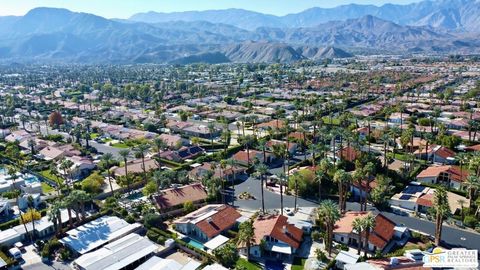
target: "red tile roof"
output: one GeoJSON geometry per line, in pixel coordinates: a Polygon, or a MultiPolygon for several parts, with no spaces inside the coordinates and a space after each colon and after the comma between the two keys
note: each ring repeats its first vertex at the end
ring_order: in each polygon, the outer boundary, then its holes
{"type": "Polygon", "coordinates": [[[222,232],[234,226],[238,218],[242,217],[232,206],[223,205],[216,209],[217,213],[213,214],[208,218],[196,223],[196,225],[209,239],[218,235],[222,232]]]}
{"type": "Polygon", "coordinates": [[[378,248],[383,249],[388,243],[392,238],[394,234],[394,228],[396,225],[395,223],[386,217],[381,214],[378,214],[375,218],[375,227],[369,238],[369,242],[374,245],[378,248]]]}
{"type": "Polygon", "coordinates": [[[417,199],[417,204],[420,205],[428,207],[432,207],[433,205],[433,200],[434,194],[429,193],[421,196],[417,199]]]}
{"type": "MultiPolygon", "coordinates": [[[[372,231],[369,236],[369,242],[378,248],[383,249],[388,243],[392,239],[394,232],[395,223],[381,214],[378,214],[375,218],[375,227],[372,231]]],[[[335,223],[334,229],[334,233],[344,233],[348,234],[353,232],[353,221],[357,218],[363,218],[369,215],[371,213],[369,212],[352,211],[346,213],[340,220],[335,223]]]]}
{"type": "Polygon", "coordinates": [[[450,178],[450,180],[458,182],[464,182],[465,180],[468,176],[468,172],[466,169],[460,170],[460,166],[447,165],[445,166],[431,166],[427,168],[418,174],[417,177],[418,178],[438,177],[441,173],[445,173],[449,174],[450,178]]]}
{"type": "Polygon", "coordinates": [[[269,215],[271,216],[258,217],[254,222],[255,242],[258,246],[261,242],[261,241],[265,236],[269,236],[283,242],[296,249],[300,247],[302,241],[303,235],[303,231],[293,225],[288,223],[288,218],[284,216],[280,215],[269,215]]]}
{"type": "Polygon", "coordinates": [[[476,145],[470,146],[465,148],[465,150],[470,151],[480,151],[480,144],[478,144],[476,145]]]}
{"type": "Polygon", "coordinates": [[[188,201],[195,203],[207,199],[207,192],[203,186],[199,183],[193,184],[177,188],[162,190],[160,194],[153,196],[153,199],[158,207],[158,208],[163,209],[167,209],[178,206],[182,205],[188,201]]]}

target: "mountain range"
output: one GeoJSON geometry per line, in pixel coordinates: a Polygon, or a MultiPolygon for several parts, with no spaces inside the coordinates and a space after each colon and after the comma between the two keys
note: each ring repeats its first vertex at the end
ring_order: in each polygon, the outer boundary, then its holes
{"type": "Polygon", "coordinates": [[[313,8],[300,13],[280,17],[238,9],[169,13],[156,13],[152,12],[134,15],[129,20],[107,19],[93,14],[72,12],[66,9],[46,8],[33,9],[23,16],[10,16],[0,17],[0,61],[103,63],[163,63],[186,64],[198,62],[214,63],[237,62],[292,62],[306,59],[317,60],[328,58],[350,57],[354,53],[478,53],[480,46],[479,36],[480,26],[480,2],[473,0],[442,0],[422,2],[408,5],[386,5],[379,7],[367,5],[350,5],[329,9],[313,8]]]}

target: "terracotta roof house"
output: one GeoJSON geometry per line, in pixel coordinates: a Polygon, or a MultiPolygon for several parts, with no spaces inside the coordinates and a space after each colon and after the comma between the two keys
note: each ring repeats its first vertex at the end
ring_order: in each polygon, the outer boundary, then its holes
{"type": "MultiPolygon", "coordinates": [[[[302,243],[303,239],[303,230],[289,222],[287,217],[282,215],[269,215],[265,216],[260,216],[255,220],[253,224],[255,236],[254,239],[254,243],[251,247],[250,251],[250,255],[256,257],[269,256],[267,257],[286,258],[290,258],[296,254],[302,243]],[[259,247],[263,241],[265,243],[264,250],[259,247]]],[[[241,252],[246,253],[245,248],[241,252]]]]}
{"type": "Polygon", "coordinates": [[[188,173],[189,178],[195,181],[199,181],[206,177],[209,172],[213,173],[212,177],[217,178],[223,178],[226,180],[233,180],[239,176],[245,173],[246,169],[240,166],[234,166],[228,165],[223,170],[218,164],[215,168],[215,170],[212,170],[212,163],[203,163],[202,165],[194,168],[188,173]]]}
{"type": "Polygon", "coordinates": [[[337,152],[337,156],[338,156],[341,158],[350,162],[353,162],[360,156],[361,152],[357,150],[353,147],[351,146],[347,146],[337,152]]]}
{"type": "Polygon", "coordinates": [[[436,163],[447,164],[451,164],[455,162],[455,159],[456,153],[452,150],[448,148],[438,145],[434,144],[428,146],[428,148],[422,147],[418,149],[414,152],[414,154],[417,158],[422,159],[428,158],[428,160],[429,160],[436,163]]]}
{"type": "Polygon", "coordinates": [[[266,153],[266,159],[264,162],[264,156],[262,151],[253,150],[245,151],[247,150],[242,150],[233,155],[232,158],[239,164],[247,166],[249,164],[253,164],[254,160],[257,159],[261,162],[270,163],[273,155],[270,153],[266,153]]]}
{"type": "Polygon", "coordinates": [[[468,151],[479,152],[480,150],[480,144],[476,144],[478,145],[474,145],[466,147],[465,150],[468,151]]]}
{"type": "MultiPolygon", "coordinates": [[[[143,164],[141,159],[135,159],[137,160],[128,161],[127,167],[128,171],[128,173],[132,173],[137,174],[143,173],[143,164]]],[[[149,158],[145,158],[145,167],[147,173],[151,170],[159,168],[156,160],[149,158]]],[[[117,176],[125,176],[125,167],[118,167],[114,169],[113,168],[114,175],[117,176]]]]}
{"type": "MultiPolygon", "coordinates": [[[[375,252],[379,250],[383,252],[387,252],[395,245],[395,241],[393,241],[396,224],[382,214],[377,214],[375,217],[375,228],[370,232],[368,248],[371,252],[375,252]]],[[[374,213],[366,212],[353,211],[351,212],[347,212],[340,220],[335,223],[334,232],[334,241],[353,246],[358,246],[358,235],[353,228],[353,221],[357,218],[362,218],[374,213]]]]}
{"type": "Polygon", "coordinates": [[[431,166],[420,172],[417,176],[417,181],[425,183],[434,184],[444,184],[448,186],[453,188],[460,189],[462,184],[469,175],[466,169],[461,170],[459,166],[451,165],[445,165],[443,166],[431,166]]]}
{"type": "Polygon", "coordinates": [[[56,147],[51,146],[53,147],[48,146],[41,150],[38,155],[44,159],[45,160],[58,160],[66,156],[66,152],[56,147]]]}
{"type": "Polygon", "coordinates": [[[159,194],[153,195],[152,198],[157,208],[163,213],[167,212],[174,209],[182,207],[185,202],[191,202],[195,204],[203,203],[207,198],[208,195],[206,189],[199,183],[193,183],[195,184],[186,185],[181,187],[162,190],[159,194]]]}
{"type": "Polygon", "coordinates": [[[294,154],[297,150],[298,148],[298,144],[293,142],[288,142],[279,140],[271,139],[273,140],[269,140],[266,144],[266,146],[269,151],[273,151],[275,145],[285,145],[286,148],[288,144],[288,150],[290,154],[294,154]]]}
{"type": "Polygon", "coordinates": [[[285,127],[285,122],[282,120],[276,120],[276,119],[268,122],[257,124],[257,128],[262,129],[270,129],[268,128],[275,129],[281,129],[285,127]]]}
{"type": "Polygon", "coordinates": [[[188,145],[188,140],[184,139],[180,136],[178,135],[166,134],[162,134],[158,137],[161,139],[167,144],[169,148],[173,149],[177,149],[181,147],[182,146],[188,145]]]}
{"type": "Polygon", "coordinates": [[[207,205],[189,214],[174,221],[177,231],[185,235],[204,242],[208,241],[226,231],[232,228],[239,223],[242,218],[242,215],[236,211],[233,207],[221,204],[217,204],[213,205],[207,205]]]}

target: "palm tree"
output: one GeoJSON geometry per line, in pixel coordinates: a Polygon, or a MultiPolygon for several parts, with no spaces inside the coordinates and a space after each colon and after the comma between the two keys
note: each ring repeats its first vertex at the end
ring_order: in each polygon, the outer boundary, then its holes
{"type": "Polygon", "coordinates": [[[322,180],[329,175],[328,174],[328,173],[331,167],[331,163],[328,161],[329,160],[325,158],[320,161],[319,167],[316,171],[316,179],[318,183],[318,196],[319,204],[321,201],[321,190],[322,180]]]}
{"type": "Polygon", "coordinates": [[[32,225],[32,241],[34,241],[36,237],[35,222],[35,215],[34,217],[35,211],[33,198],[32,196],[28,196],[27,201],[28,206],[30,213],[30,217],[32,225]]]}
{"type": "Polygon", "coordinates": [[[284,172],[277,174],[278,179],[279,179],[280,190],[280,194],[281,210],[281,215],[283,215],[283,210],[284,206],[283,201],[283,184],[286,178],[286,176],[284,172]]]}
{"type": "Polygon", "coordinates": [[[474,175],[469,175],[463,184],[468,192],[469,204],[469,208],[472,208],[474,199],[476,193],[480,187],[480,178],[474,175]]]}
{"type": "Polygon", "coordinates": [[[112,194],[113,194],[112,178],[111,175],[110,167],[112,164],[114,160],[113,155],[110,153],[105,153],[101,158],[104,163],[105,168],[107,171],[107,175],[112,194]]]}
{"type": "Polygon", "coordinates": [[[77,222],[80,222],[80,219],[78,219],[79,214],[81,214],[81,220],[85,220],[86,216],[85,207],[85,203],[89,201],[91,199],[89,194],[82,190],[74,190],[68,195],[72,197],[72,201],[76,204],[75,208],[77,216],[77,222]]]}
{"type": "Polygon", "coordinates": [[[236,171],[236,165],[237,165],[235,160],[233,159],[229,159],[226,161],[228,166],[229,166],[232,171],[233,176],[231,182],[232,191],[233,195],[232,202],[232,206],[234,206],[235,198],[235,186],[236,174],[235,169],[236,171]]]}
{"type": "Polygon", "coordinates": [[[375,217],[371,214],[368,215],[362,219],[363,229],[365,233],[365,237],[364,246],[365,250],[364,251],[364,255],[366,258],[368,251],[369,239],[371,230],[373,230],[374,229],[376,224],[374,223],[376,222],[375,217]]]}
{"type": "Polygon", "coordinates": [[[212,150],[213,148],[213,139],[214,135],[213,137],[215,130],[215,126],[213,122],[210,122],[208,125],[209,135],[211,142],[212,150]]]}
{"type": "Polygon", "coordinates": [[[466,201],[462,199],[458,199],[457,202],[461,207],[461,218],[463,222],[464,219],[464,211],[463,209],[466,202],[466,201]]]}
{"type": "MultiPolygon", "coordinates": [[[[355,170],[353,173],[352,178],[353,182],[357,183],[359,189],[360,195],[359,201],[360,203],[360,210],[363,211],[363,202],[362,204],[363,198],[363,193],[364,187],[363,183],[366,176],[365,175],[365,170],[360,166],[360,162],[356,162],[355,169],[355,170]]],[[[367,196],[367,194],[364,195],[367,196]]]]}
{"type": "Polygon", "coordinates": [[[118,153],[122,158],[124,162],[125,176],[125,177],[127,184],[127,189],[130,190],[130,181],[128,175],[128,159],[130,155],[130,150],[128,149],[121,149],[118,153]]]}
{"type": "Polygon", "coordinates": [[[71,160],[67,159],[65,159],[61,162],[60,167],[61,171],[62,169],[64,179],[68,189],[69,187],[70,189],[71,177],[71,169],[74,164],[71,160]]]}
{"type": "MultiPolygon", "coordinates": [[[[371,162],[367,162],[363,169],[367,181],[366,184],[366,188],[367,192],[370,188],[370,185],[372,181],[372,179],[375,174],[376,169],[374,164],[371,162]]],[[[365,196],[361,198],[363,198],[363,211],[366,211],[367,207],[367,202],[368,194],[365,194],[365,196]]]]}
{"type": "Polygon", "coordinates": [[[157,151],[158,156],[159,158],[161,153],[167,146],[167,145],[164,140],[163,141],[160,137],[156,137],[153,141],[154,145],[154,150],[157,151]]]}
{"type": "Polygon", "coordinates": [[[30,147],[31,155],[33,156],[35,155],[35,151],[36,141],[33,139],[28,139],[28,146],[30,147]]]}
{"type": "Polygon", "coordinates": [[[136,155],[140,156],[140,157],[142,161],[143,177],[144,184],[146,184],[147,183],[146,174],[145,160],[145,156],[148,151],[150,147],[149,145],[145,144],[141,144],[137,146],[135,150],[136,155]]]}
{"type": "Polygon", "coordinates": [[[262,209],[262,213],[265,213],[264,194],[264,184],[265,176],[267,175],[268,171],[268,166],[264,165],[266,164],[260,163],[262,164],[258,164],[255,169],[257,174],[260,179],[261,185],[260,189],[261,191],[262,209]]]}
{"type": "Polygon", "coordinates": [[[239,225],[239,230],[237,238],[237,244],[241,245],[245,245],[247,250],[247,260],[249,260],[250,256],[250,249],[251,245],[254,241],[255,234],[254,231],[253,222],[250,220],[244,222],[239,225]]]}
{"type": "Polygon", "coordinates": [[[346,172],[342,169],[336,171],[333,178],[334,182],[338,184],[339,194],[339,201],[340,209],[342,214],[345,213],[346,205],[346,195],[348,190],[347,189],[348,186],[351,181],[351,175],[346,172]]]}
{"type": "Polygon", "coordinates": [[[438,187],[435,192],[434,197],[434,208],[436,212],[435,231],[435,245],[438,246],[440,245],[441,241],[443,222],[444,218],[448,215],[450,211],[447,193],[444,187],[438,187]]]}
{"type": "Polygon", "coordinates": [[[322,220],[324,225],[326,234],[325,235],[325,244],[327,248],[329,255],[331,255],[333,238],[333,232],[335,224],[340,218],[341,216],[338,205],[333,202],[334,201],[328,200],[323,200],[320,205],[317,212],[320,220],[322,220]]]}
{"type": "MultiPolygon", "coordinates": [[[[364,230],[364,223],[362,218],[355,218],[352,223],[353,230],[357,233],[358,237],[357,249],[357,253],[359,256],[362,248],[362,238],[361,236],[364,230]]],[[[368,243],[367,244],[368,246],[368,243]]]]}
{"type": "Polygon", "coordinates": [[[67,209],[68,216],[69,228],[72,228],[73,226],[72,212],[71,211],[74,203],[71,196],[67,196],[63,198],[62,203],[62,207],[67,209]]]}
{"type": "Polygon", "coordinates": [[[62,204],[57,201],[50,204],[49,211],[47,211],[47,215],[49,220],[52,221],[56,230],[56,234],[58,235],[62,228],[62,223],[61,214],[62,204]]]}

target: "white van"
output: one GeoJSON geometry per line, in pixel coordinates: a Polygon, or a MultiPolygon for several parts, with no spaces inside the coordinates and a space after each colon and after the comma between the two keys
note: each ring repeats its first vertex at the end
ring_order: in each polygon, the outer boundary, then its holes
{"type": "Polygon", "coordinates": [[[21,253],[20,249],[16,248],[18,247],[14,247],[10,249],[9,248],[9,252],[12,257],[17,260],[21,258],[22,257],[22,253],[21,253]]]}

